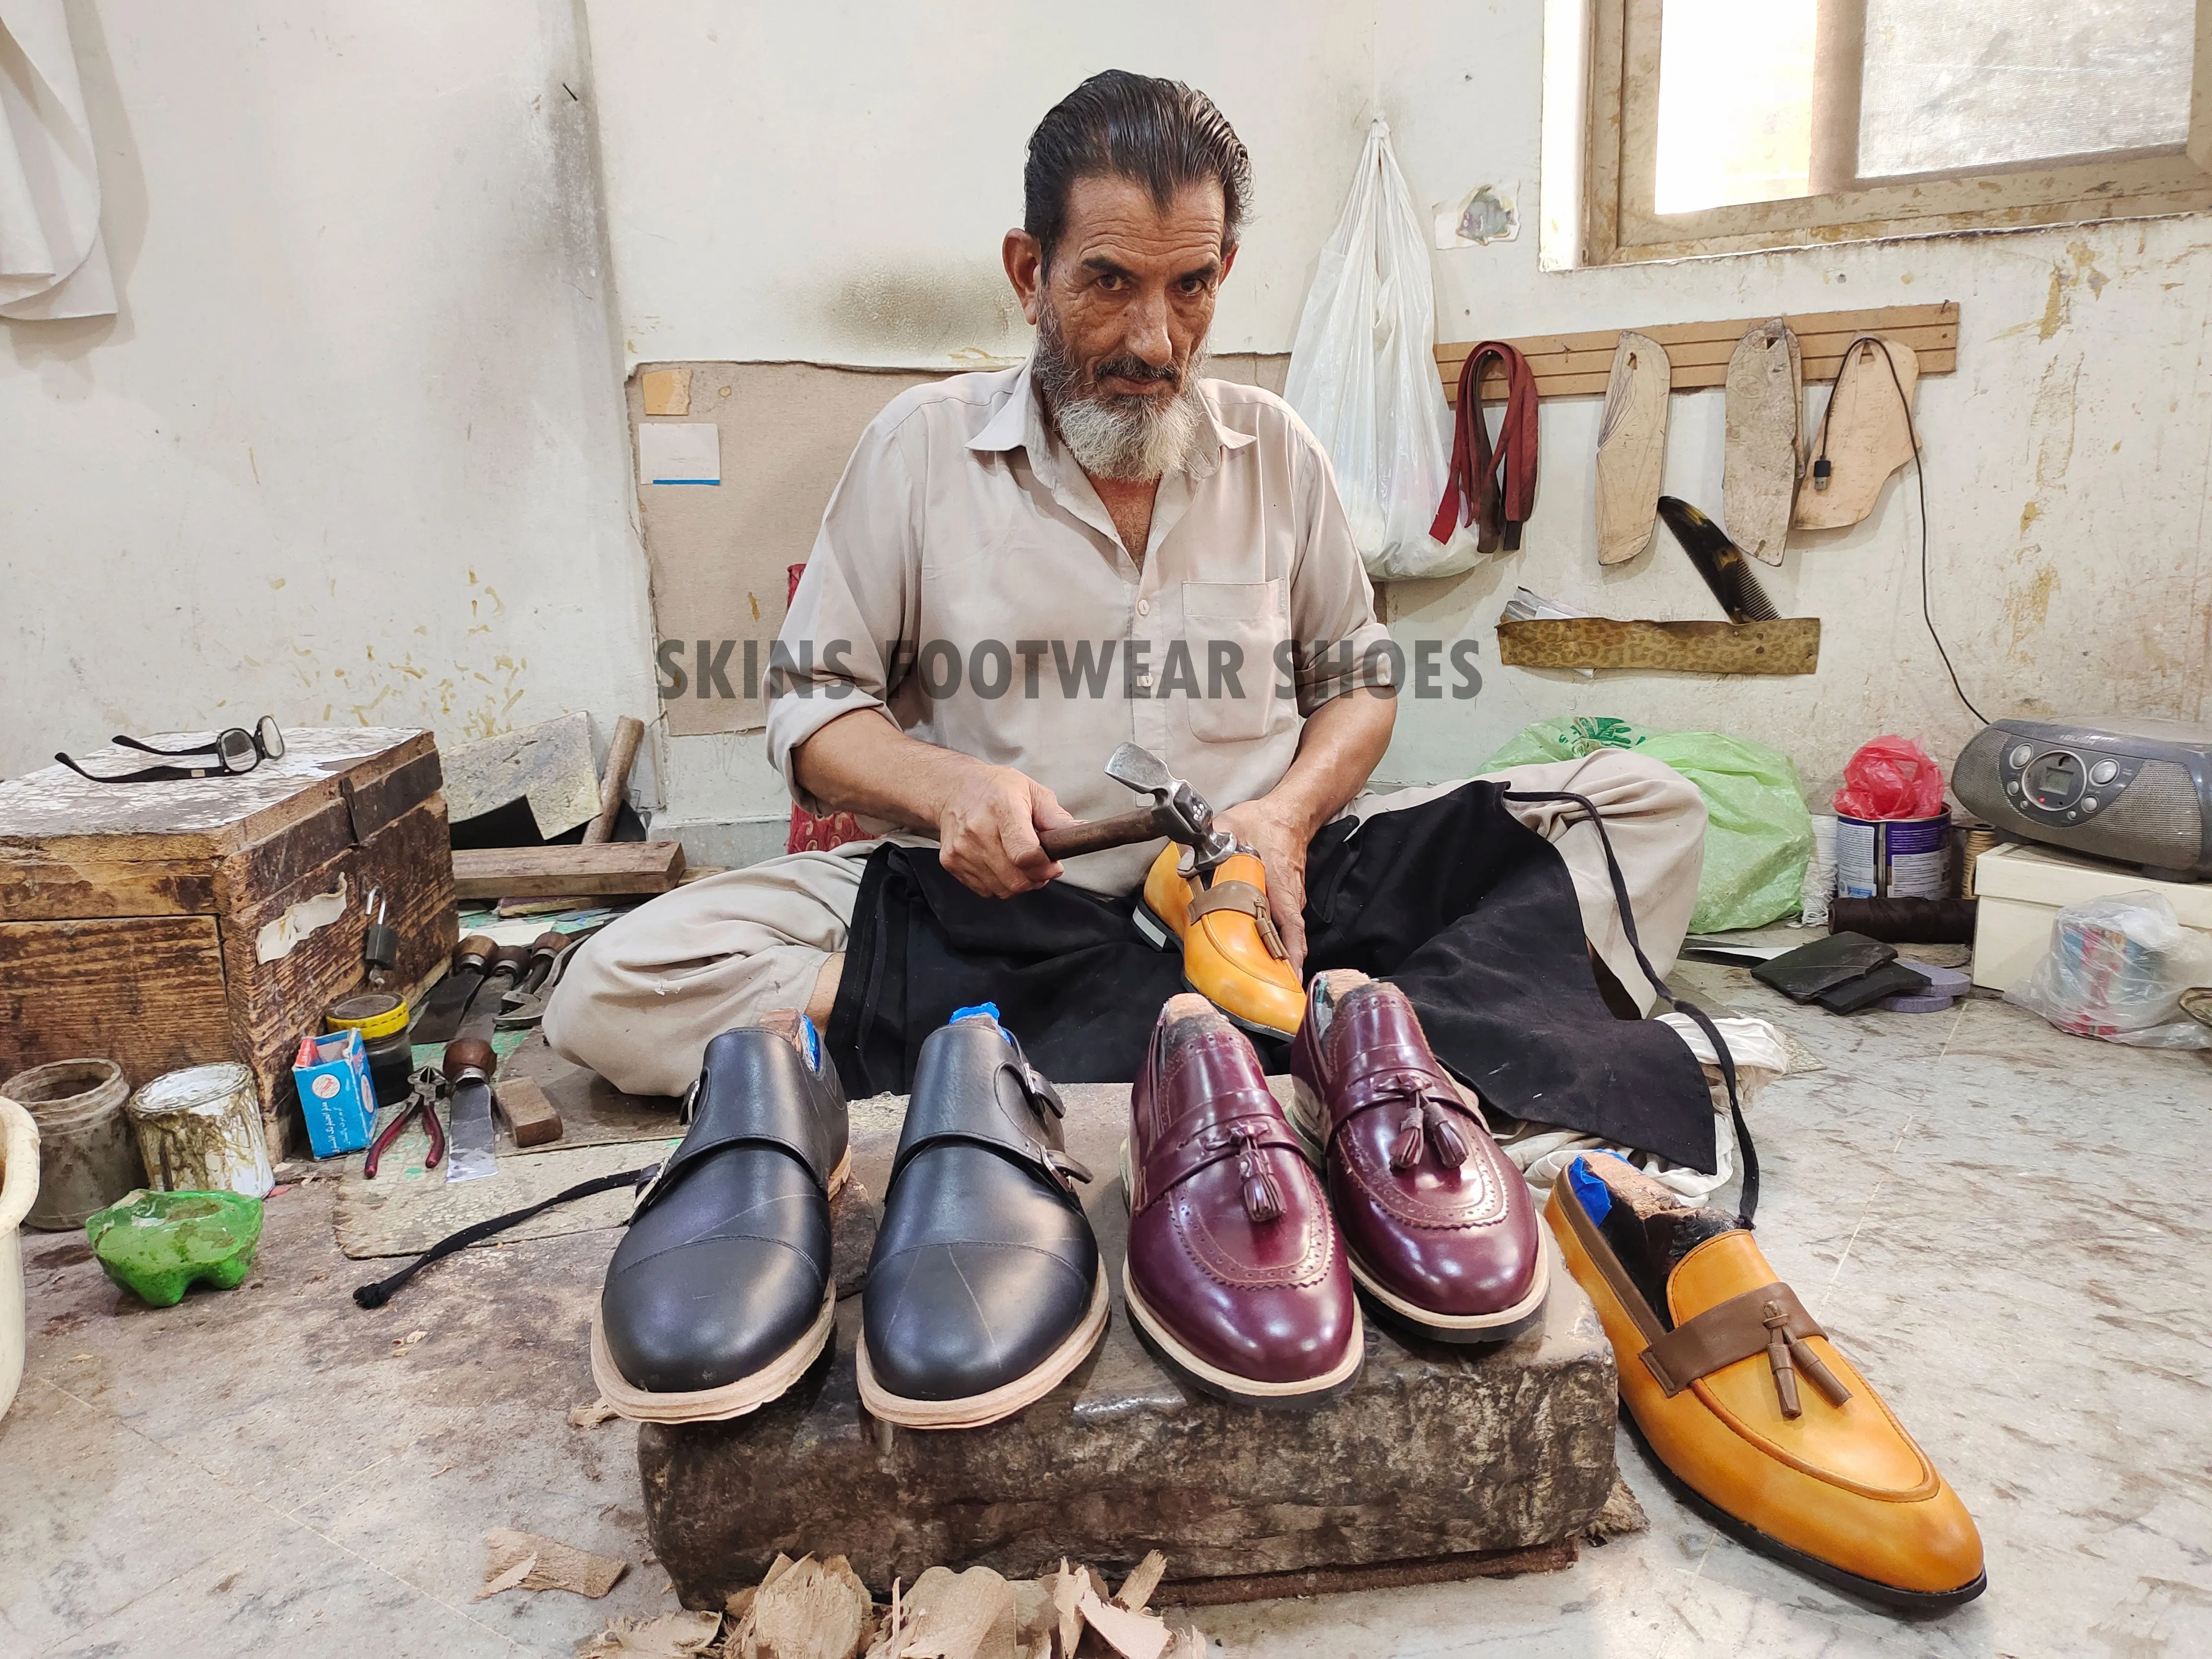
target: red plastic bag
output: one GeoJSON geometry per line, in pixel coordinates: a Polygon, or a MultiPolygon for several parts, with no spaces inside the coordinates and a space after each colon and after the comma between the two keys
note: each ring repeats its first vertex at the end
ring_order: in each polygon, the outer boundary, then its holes
{"type": "Polygon", "coordinates": [[[1943,811],[1944,782],[1939,766],[1917,744],[1901,736],[1886,735],[1868,742],[1853,755],[1844,769],[1844,785],[1832,798],[1835,811],[1862,821],[1931,818],[1943,811]]]}

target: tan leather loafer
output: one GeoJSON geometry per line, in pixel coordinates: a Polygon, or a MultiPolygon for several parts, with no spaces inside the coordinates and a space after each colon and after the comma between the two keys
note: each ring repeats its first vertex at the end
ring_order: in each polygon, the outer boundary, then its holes
{"type": "Polygon", "coordinates": [[[1159,948],[1183,951],[1185,982],[1236,1024],[1256,1034],[1287,1038],[1295,1036],[1304,1015],[1304,992],[1268,910],[1263,864],[1256,854],[1237,852],[1206,876],[1187,878],[1178,871],[1182,848],[1170,843],[1153,863],[1135,909],[1139,931],[1159,948]]]}
{"type": "Polygon", "coordinates": [[[1880,1398],[1774,1273],[1749,1233],[1726,1212],[1692,1206],[1620,1158],[1603,1154],[1575,1160],[1555,1185],[1545,1212],[1570,1271],[1595,1304],[1617,1358],[1620,1397],[1642,1441],[1694,1508],[1741,1542],[1848,1592],[1901,1612],[1939,1613],[1972,1599],[1986,1587],[1981,1540],[1962,1503],[1880,1398]]]}

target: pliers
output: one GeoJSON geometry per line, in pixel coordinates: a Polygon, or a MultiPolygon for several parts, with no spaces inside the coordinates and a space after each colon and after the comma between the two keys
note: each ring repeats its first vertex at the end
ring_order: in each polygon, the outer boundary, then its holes
{"type": "Polygon", "coordinates": [[[446,1151],[446,1134],[437,1112],[438,1101],[446,1090],[446,1079],[435,1066],[425,1066],[410,1076],[410,1094],[402,1108],[376,1135],[366,1154],[362,1170],[363,1179],[374,1178],[382,1153],[394,1142],[411,1121],[417,1109],[422,1112],[430,1146],[422,1167],[434,1170],[441,1162],[446,1151]]]}

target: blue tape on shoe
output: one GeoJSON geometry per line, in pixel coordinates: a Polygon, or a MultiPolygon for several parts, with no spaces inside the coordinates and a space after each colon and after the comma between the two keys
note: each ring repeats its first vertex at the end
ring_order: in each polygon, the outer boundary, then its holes
{"type": "Polygon", "coordinates": [[[810,1068],[819,1071],[822,1060],[821,1042],[816,1024],[808,1015],[802,1013],[802,1033],[805,1042],[806,1057],[810,1068]]]}
{"type": "Polygon", "coordinates": [[[1005,1031],[1000,1021],[1000,1011],[994,1002],[987,1001],[982,1003],[955,1009],[947,1024],[957,1024],[965,1021],[987,1019],[1000,1030],[1000,1034],[1011,1043],[1012,1040],[1011,1034],[1005,1031]]]}
{"type": "Polygon", "coordinates": [[[1601,1222],[1609,1212],[1612,1204],[1610,1190],[1589,1168],[1586,1158],[1576,1158],[1565,1170],[1571,1190],[1593,1223],[1601,1222]]]}

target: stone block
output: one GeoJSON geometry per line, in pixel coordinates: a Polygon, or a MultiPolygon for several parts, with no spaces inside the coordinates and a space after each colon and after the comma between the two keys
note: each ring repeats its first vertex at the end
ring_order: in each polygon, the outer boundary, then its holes
{"type": "MultiPolygon", "coordinates": [[[[844,1554],[877,1594],[933,1565],[988,1565],[1014,1577],[1044,1571],[1065,1556],[1118,1574],[1155,1547],[1166,1554],[1173,1580],[1238,1578],[1525,1551],[1532,1565],[1565,1565],[1573,1552],[1536,1549],[1578,1534],[1603,1505],[1614,1480],[1615,1369],[1595,1312],[1553,1256],[1552,1291],[1544,1311],[1510,1342],[1471,1350],[1418,1341],[1369,1316],[1366,1364],[1347,1394],[1317,1408],[1265,1410],[1226,1404],[1184,1389],[1156,1363],[1127,1321],[1119,1290],[1127,1222],[1117,1161],[1128,1111],[1126,1085],[1079,1085],[1066,1089],[1068,1149],[1099,1175],[1085,1198],[1114,1286],[1114,1312],[1101,1347],[1058,1390],[1029,1411],[984,1430],[928,1433],[878,1425],[860,1409],[854,1364],[860,1301],[842,1301],[833,1347],[786,1396],[750,1416],[720,1424],[640,1426],[639,1456],[650,1535],[685,1606],[708,1607],[760,1579],[777,1553],[844,1554]]],[[[854,1106],[854,1174],[883,1193],[904,1100],[887,1097],[854,1106]]]]}

